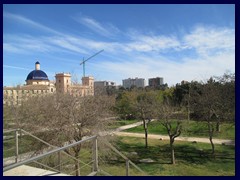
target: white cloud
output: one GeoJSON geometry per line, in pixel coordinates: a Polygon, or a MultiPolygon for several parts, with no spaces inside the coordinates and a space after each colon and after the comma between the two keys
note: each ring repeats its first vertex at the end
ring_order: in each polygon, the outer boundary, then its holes
{"type": "Polygon", "coordinates": [[[33,26],[33,27],[42,29],[42,30],[50,32],[56,34],[61,35],[61,33],[59,33],[59,32],[52,29],[39,23],[37,23],[34,21],[25,17],[20,15],[14,14],[8,12],[4,12],[3,15],[3,17],[12,19],[18,22],[27,24],[28,25],[33,26]]]}
{"type": "Polygon", "coordinates": [[[32,53],[41,52],[41,53],[46,52],[50,53],[48,52],[56,51],[56,47],[50,45],[41,38],[37,38],[32,36],[26,35],[17,36],[15,35],[4,35],[4,37],[3,50],[7,52],[14,53],[28,54],[32,53]]]}
{"type": "Polygon", "coordinates": [[[197,26],[191,33],[186,35],[183,39],[183,43],[189,47],[194,48],[195,48],[197,52],[201,55],[207,55],[213,53],[217,51],[221,52],[222,51],[228,51],[235,50],[235,33],[234,29],[224,28],[215,28],[213,27],[197,26]]]}
{"type": "Polygon", "coordinates": [[[51,44],[53,44],[59,47],[72,51],[80,53],[87,53],[84,49],[84,48],[79,47],[81,46],[76,45],[71,41],[67,40],[69,39],[65,37],[50,37],[52,38],[47,38],[48,42],[51,44]]]}
{"type": "Polygon", "coordinates": [[[4,52],[17,53],[27,53],[27,51],[25,50],[19,49],[19,47],[16,47],[14,44],[10,43],[3,43],[3,50],[4,52]]]}
{"type": "MultiPolygon", "coordinates": [[[[122,83],[122,79],[139,77],[140,78],[145,78],[148,82],[148,78],[157,77],[164,77],[164,82],[170,85],[174,85],[181,82],[183,80],[189,80],[187,81],[196,80],[204,80],[202,79],[208,77],[215,75],[221,75],[227,70],[234,71],[235,63],[235,55],[228,53],[220,55],[206,58],[190,59],[185,58],[182,62],[176,62],[170,61],[165,57],[158,57],[156,56],[153,60],[153,57],[150,58],[146,56],[139,56],[135,57],[135,60],[118,62],[103,62],[99,61],[94,67],[101,69],[103,75],[108,73],[111,78],[114,76],[118,84],[122,83]]],[[[100,74],[99,78],[103,79],[100,74]]]]}
{"type": "Polygon", "coordinates": [[[32,69],[22,68],[24,67],[12,66],[8,65],[4,65],[2,66],[6,68],[17,69],[30,71],[32,69]]]}
{"type": "Polygon", "coordinates": [[[174,85],[181,82],[183,80],[204,80],[204,79],[214,75],[222,75],[226,70],[235,71],[235,35],[233,29],[208,27],[203,26],[195,28],[192,32],[184,35],[181,39],[171,38],[167,36],[140,36],[139,40],[126,43],[127,47],[131,47],[131,51],[125,48],[125,56],[120,56],[126,61],[117,62],[109,61],[101,62],[95,65],[100,67],[106,74],[113,74],[117,80],[117,82],[121,84],[121,80],[129,77],[133,78],[135,77],[146,78],[146,79],[159,76],[164,77],[164,81],[170,85],[174,85]],[[168,48],[170,53],[181,53],[181,57],[175,61],[170,60],[168,55],[160,54],[164,48],[168,48]],[[187,55],[189,50],[194,50],[198,53],[193,58],[187,55]],[[155,47],[159,52],[159,54],[150,52],[155,47]]]}
{"type": "Polygon", "coordinates": [[[102,49],[106,49],[107,51],[112,53],[112,52],[116,51],[116,49],[120,48],[121,44],[120,43],[112,42],[96,41],[97,40],[87,39],[82,37],[66,36],[65,37],[66,39],[73,44],[74,44],[79,47],[87,49],[89,51],[93,51],[91,50],[97,51],[102,49]]]}
{"type": "Polygon", "coordinates": [[[135,42],[131,42],[127,44],[127,46],[129,51],[140,51],[144,52],[155,51],[159,51],[169,49],[176,48],[180,46],[180,42],[174,37],[160,36],[152,36],[140,35],[136,40],[135,42]]]}
{"type": "Polygon", "coordinates": [[[103,24],[92,18],[84,16],[77,17],[73,17],[74,20],[78,22],[87,27],[96,33],[106,37],[110,37],[110,38],[114,36],[121,31],[115,26],[109,23],[107,23],[103,24]]]}

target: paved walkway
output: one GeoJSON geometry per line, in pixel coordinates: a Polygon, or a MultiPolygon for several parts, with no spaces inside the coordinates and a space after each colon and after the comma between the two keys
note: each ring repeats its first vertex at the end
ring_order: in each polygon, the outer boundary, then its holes
{"type": "MultiPolygon", "coordinates": [[[[209,139],[207,138],[190,137],[178,137],[174,139],[177,141],[186,141],[195,142],[193,141],[205,143],[210,143],[209,139]]],[[[138,137],[145,138],[145,134],[139,133],[122,132],[114,132],[114,134],[119,136],[123,136],[138,137]]],[[[214,139],[213,137],[213,143],[216,144],[222,144],[224,143],[226,145],[235,145],[235,141],[231,140],[219,139],[214,139]]],[[[165,135],[148,134],[148,138],[153,139],[169,140],[169,136],[165,135]]]]}
{"type": "MultiPolygon", "coordinates": [[[[104,136],[108,134],[114,134],[120,136],[127,136],[136,137],[140,137],[144,138],[145,136],[145,134],[143,133],[139,133],[121,132],[121,131],[135,127],[142,125],[144,123],[141,121],[135,123],[123,126],[120,127],[114,130],[112,130],[105,132],[100,132],[99,134],[100,136],[104,136]]],[[[177,141],[184,141],[195,142],[193,141],[205,143],[210,143],[210,141],[208,138],[190,137],[181,137],[181,136],[174,139],[177,141]]],[[[214,139],[213,137],[213,143],[216,144],[234,145],[235,147],[235,142],[234,140],[222,139],[214,139]]],[[[168,135],[164,135],[148,134],[148,138],[152,139],[156,139],[169,140],[169,136],[168,135]]],[[[154,119],[152,119],[151,122],[156,120],[154,119]]]]}
{"type": "Polygon", "coordinates": [[[3,172],[3,176],[71,176],[69,175],[60,173],[52,171],[42,169],[29,166],[25,165],[24,165],[17,167],[13,169],[3,172]]]}
{"type": "Polygon", "coordinates": [[[141,121],[139,122],[138,122],[131,124],[123,126],[120,127],[114,130],[114,132],[118,132],[121,131],[135,127],[142,125],[144,123],[141,121]]]}

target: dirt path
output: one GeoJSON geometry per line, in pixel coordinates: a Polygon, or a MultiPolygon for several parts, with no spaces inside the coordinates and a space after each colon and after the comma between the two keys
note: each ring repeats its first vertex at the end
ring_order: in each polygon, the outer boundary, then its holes
{"type": "MultiPolygon", "coordinates": [[[[207,138],[190,137],[178,137],[174,140],[180,141],[184,141],[195,142],[193,141],[205,143],[210,143],[209,139],[207,138]]],[[[122,136],[139,137],[144,138],[145,136],[144,134],[140,133],[121,132],[113,132],[115,135],[122,136]]],[[[235,147],[235,141],[233,140],[217,139],[213,139],[214,144],[222,144],[224,143],[226,145],[234,145],[235,147]]],[[[164,135],[148,134],[148,138],[153,139],[169,140],[169,136],[164,135]]]]}

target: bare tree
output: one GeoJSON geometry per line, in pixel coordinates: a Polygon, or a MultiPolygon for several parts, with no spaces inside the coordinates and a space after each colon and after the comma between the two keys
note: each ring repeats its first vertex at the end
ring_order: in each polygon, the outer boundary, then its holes
{"type": "MultiPolygon", "coordinates": [[[[85,136],[92,135],[104,130],[111,120],[106,117],[112,117],[112,108],[114,104],[114,97],[106,96],[89,96],[81,97],[79,96],[75,97],[71,95],[67,94],[57,94],[49,95],[38,97],[31,98],[21,106],[19,107],[18,111],[18,115],[21,120],[20,126],[25,129],[33,133],[41,132],[41,138],[46,141],[53,145],[59,146],[63,146],[65,142],[71,143],[75,141],[80,141],[85,136]]],[[[78,158],[81,150],[81,145],[77,145],[72,148],[66,152],[78,158]]],[[[76,175],[80,175],[78,160],[75,164],[76,175]]]]}
{"type": "Polygon", "coordinates": [[[155,99],[154,94],[149,93],[145,92],[143,92],[138,95],[136,100],[135,103],[136,108],[138,117],[143,121],[143,126],[145,134],[145,146],[147,149],[148,145],[148,125],[153,117],[152,117],[154,114],[154,109],[155,99]]]}
{"type": "Polygon", "coordinates": [[[162,125],[166,128],[170,141],[169,140],[170,145],[171,155],[171,163],[174,164],[175,164],[175,160],[174,145],[174,141],[176,137],[180,136],[182,128],[182,123],[178,119],[177,123],[172,119],[177,117],[174,116],[175,111],[175,107],[170,104],[169,100],[166,100],[164,103],[158,104],[157,108],[158,118],[162,125]]]}
{"type": "Polygon", "coordinates": [[[207,83],[203,83],[200,88],[200,91],[194,94],[193,99],[193,105],[192,105],[194,112],[198,116],[198,120],[205,121],[207,122],[208,132],[209,138],[212,148],[212,154],[214,157],[215,151],[215,147],[213,142],[214,128],[214,121],[215,123],[218,118],[218,114],[217,113],[220,106],[219,97],[219,87],[217,83],[211,78],[210,78],[207,83]]]}
{"type": "Polygon", "coordinates": [[[134,97],[133,101],[132,102],[132,106],[134,113],[136,116],[136,118],[138,118],[142,120],[143,122],[143,127],[145,135],[145,146],[147,149],[148,145],[148,125],[153,117],[154,117],[155,111],[154,106],[155,108],[156,98],[156,94],[152,91],[147,92],[144,90],[134,90],[130,93],[132,93],[132,97],[134,97]]]}
{"type": "Polygon", "coordinates": [[[223,75],[224,76],[215,77],[213,78],[217,80],[218,87],[217,89],[219,97],[218,98],[219,103],[219,107],[216,112],[217,114],[216,130],[219,134],[220,130],[220,125],[222,121],[229,122],[234,122],[235,114],[235,74],[233,73],[228,73],[228,72],[223,75]]]}

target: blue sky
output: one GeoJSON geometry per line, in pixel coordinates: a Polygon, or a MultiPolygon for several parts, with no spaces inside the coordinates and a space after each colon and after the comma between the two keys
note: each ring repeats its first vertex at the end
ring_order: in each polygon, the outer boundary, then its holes
{"type": "Polygon", "coordinates": [[[4,4],[3,9],[3,86],[13,86],[19,84],[24,84],[28,73],[35,68],[34,63],[39,60],[41,69],[46,72],[50,80],[54,80],[55,73],[64,72],[69,72],[73,75],[73,79],[80,81],[83,73],[80,62],[104,48],[104,51],[86,62],[86,75],[92,75],[97,80],[104,80],[115,81],[118,85],[122,83],[122,79],[139,77],[144,78],[163,77],[165,82],[170,86],[185,80],[203,80],[213,75],[221,75],[227,71],[235,72],[235,6],[224,4],[189,5],[185,4],[179,5],[156,4],[152,5],[108,5],[104,4],[94,5],[79,4],[75,5],[9,5],[4,4]]]}

